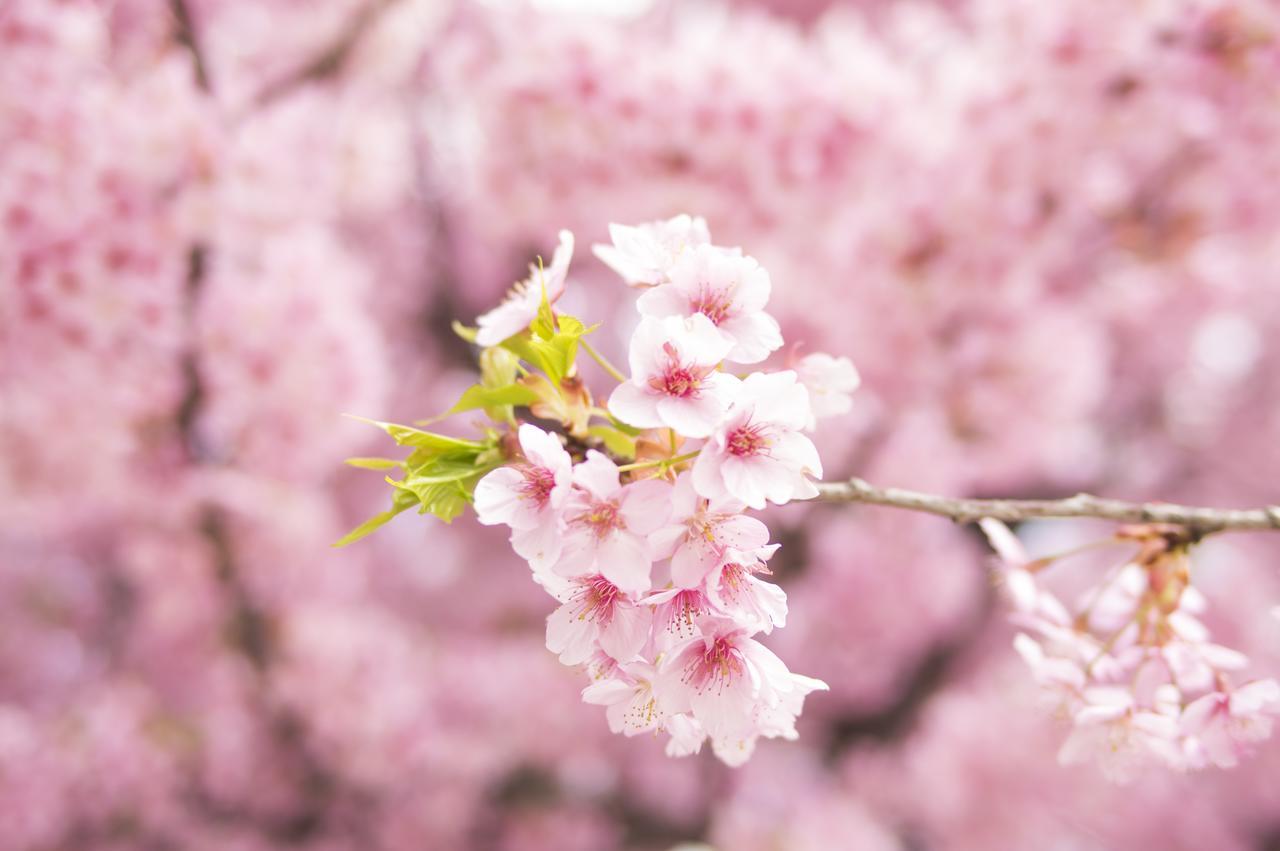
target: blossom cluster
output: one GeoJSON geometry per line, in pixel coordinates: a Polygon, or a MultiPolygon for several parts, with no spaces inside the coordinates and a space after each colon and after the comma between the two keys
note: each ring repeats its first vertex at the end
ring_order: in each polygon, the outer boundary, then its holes
{"type": "MultiPolygon", "coordinates": [[[[610,729],[626,735],[665,731],[671,756],[697,752],[708,739],[717,757],[734,766],[747,760],[761,736],[793,738],[805,696],[828,685],[795,673],[754,637],[786,624],[786,595],[763,577],[777,548],[765,523],[745,512],[815,496],[822,463],[808,434],[819,416],[845,410],[859,379],[851,361],[822,354],[808,355],[792,369],[734,374],[726,364],[758,364],[783,347],[780,326],[765,310],[772,286],[766,269],[739,249],[714,245],[704,221],[685,215],[637,226],[611,226],[612,244],[596,246],[596,254],[640,294],[635,302],[641,317],[629,343],[629,378],[590,350],[619,382],[599,409],[573,364],[587,327],[551,307],[564,294],[575,240],[565,231],[549,266],[536,265],[498,307],[479,317],[475,331],[460,330],[481,347],[490,366],[497,348],[524,378],[500,386],[491,372],[457,406],[483,405],[495,417],[494,446],[456,473],[441,471],[432,453],[421,459],[433,472],[425,476],[411,457],[396,487],[436,514],[451,516],[459,506],[434,501],[419,489],[423,483],[465,482],[482,470],[470,496],[481,524],[509,526],[513,550],[530,564],[534,580],[561,604],[547,619],[546,645],[566,665],[586,666],[592,679],[582,699],[606,706],[610,729]],[[551,428],[517,420],[514,410],[522,405],[551,428]]],[[[387,429],[421,451],[447,439],[398,426],[387,429]]]]}
{"type": "Polygon", "coordinates": [[[1243,752],[1270,736],[1274,718],[1280,714],[1280,683],[1270,678],[1233,683],[1231,678],[1250,664],[1245,654],[1213,642],[1201,617],[1207,605],[1204,596],[1190,584],[1188,550],[1192,541],[1186,529],[1152,524],[1121,528],[1115,540],[1137,544],[1139,550],[1085,592],[1076,608],[1070,609],[1035,577],[1055,559],[1031,559],[1006,526],[989,518],[981,523],[1000,559],[1001,574],[1012,609],[1011,620],[1020,630],[1013,645],[1057,707],[1072,718],[1073,730],[1058,752],[1064,765],[1096,760],[1111,779],[1126,783],[1147,765],[1162,764],[1178,770],[1236,767],[1243,752]]]}

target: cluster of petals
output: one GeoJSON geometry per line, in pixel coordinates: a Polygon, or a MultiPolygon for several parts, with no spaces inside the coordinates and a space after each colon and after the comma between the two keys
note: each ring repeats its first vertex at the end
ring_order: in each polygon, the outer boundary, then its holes
{"type": "Polygon", "coordinates": [[[1207,604],[1202,594],[1181,580],[1185,551],[1144,547],[1136,558],[1115,567],[1071,609],[1037,580],[1036,575],[1048,562],[1031,560],[1009,528],[989,518],[981,523],[998,556],[1002,581],[1011,609],[1010,621],[1020,629],[1013,644],[1057,709],[1072,718],[1072,730],[1058,753],[1062,764],[1095,762],[1112,781],[1128,782],[1147,766],[1161,765],[1179,770],[1233,767],[1252,745],[1269,737],[1280,708],[1280,684],[1272,679],[1256,679],[1233,685],[1232,678],[1250,665],[1244,654],[1212,642],[1209,630],[1199,618],[1207,604]]]}
{"type": "MultiPolygon", "coordinates": [[[[608,412],[617,423],[654,432],[673,457],[621,466],[602,451],[580,445],[572,458],[558,436],[527,423],[518,427],[519,457],[486,475],[475,488],[475,507],[481,523],[508,525],[514,550],[529,562],[535,578],[560,604],[547,620],[546,645],[565,665],[582,666],[593,678],[582,699],[605,707],[611,730],[626,735],[666,733],[669,755],[695,754],[707,741],[718,758],[734,766],[746,761],[760,737],[793,738],[806,694],[827,688],[822,681],[794,673],[755,637],[786,625],[787,595],[769,577],[768,562],[777,549],[764,522],[746,512],[813,496],[823,468],[808,432],[817,417],[846,411],[857,376],[847,359],[811,356],[795,368],[736,375],[726,370],[725,362],[758,363],[783,346],[779,325],[765,310],[771,287],[767,271],[738,249],[714,246],[703,220],[683,215],[664,222],[610,228],[613,245],[596,246],[595,254],[638,290],[640,320],[628,346],[630,375],[608,397],[608,412]]],[[[481,318],[481,345],[494,345],[525,330],[536,316],[544,289],[551,303],[561,294],[573,237],[562,234],[561,249],[538,287],[540,269],[497,309],[481,318]]]]}

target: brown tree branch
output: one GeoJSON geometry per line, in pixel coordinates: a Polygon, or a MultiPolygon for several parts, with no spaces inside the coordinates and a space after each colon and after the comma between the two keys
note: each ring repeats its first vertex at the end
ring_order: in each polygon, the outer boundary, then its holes
{"type": "Polygon", "coordinates": [[[1199,537],[1221,531],[1280,530],[1280,506],[1273,505],[1255,509],[1223,509],[1187,506],[1160,502],[1137,503],[1097,497],[1084,493],[1061,499],[991,499],[953,498],[898,488],[878,488],[857,477],[843,482],[817,482],[820,502],[851,502],[885,506],[940,515],[959,523],[968,523],[987,518],[1013,523],[1035,518],[1093,518],[1129,523],[1162,523],[1185,527],[1199,537]]]}

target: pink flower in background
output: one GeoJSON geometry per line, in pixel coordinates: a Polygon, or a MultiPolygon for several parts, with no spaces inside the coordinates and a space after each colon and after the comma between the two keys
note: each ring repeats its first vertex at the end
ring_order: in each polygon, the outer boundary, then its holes
{"type": "Polygon", "coordinates": [[[1059,760],[1064,765],[1096,762],[1110,781],[1121,783],[1131,782],[1143,768],[1156,763],[1176,768],[1183,764],[1182,752],[1179,746],[1176,690],[1165,688],[1159,690],[1152,705],[1143,707],[1137,704],[1132,691],[1119,687],[1091,687],[1084,692],[1083,705],[1074,716],[1074,730],[1059,750],[1059,760]]]}
{"type": "Polygon", "coordinates": [[[773,351],[781,347],[783,341],[778,322],[764,310],[771,292],[769,275],[756,260],[737,251],[704,244],[681,255],[670,269],[670,281],[643,293],[636,303],[642,315],[660,318],[704,315],[732,345],[726,356],[731,362],[756,363],[764,360],[773,351]]]}
{"type": "Polygon", "coordinates": [[[588,661],[599,648],[619,662],[627,662],[637,655],[648,641],[652,614],[650,608],[638,604],[602,575],[573,578],[564,596],[564,603],[547,618],[546,642],[548,649],[558,654],[563,665],[577,665],[588,661]]]}
{"type": "Polygon", "coordinates": [[[845,413],[852,409],[851,395],[860,385],[861,379],[852,361],[846,357],[836,357],[823,353],[813,353],[799,359],[794,365],[798,380],[807,389],[813,417],[808,425],[810,430],[816,427],[816,420],[845,413]]]}
{"type": "Polygon", "coordinates": [[[718,565],[706,578],[707,598],[717,610],[738,622],[752,626],[766,634],[785,625],[787,610],[787,595],[778,585],[758,579],[758,574],[770,574],[765,562],[779,547],[775,544],[745,551],[734,548],[725,549],[718,565]]]}
{"type": "Polygon", "coordinates": [[[739,379],[716,369],[731,347],[705,318],[696,315],[685,319],[675,317],[664,320],[643,319],[631,338],[629,353],[631,379],[614,390],[609,400],[609,410],[622,421],[639,428],[669,427],[688,437],[706,437],[726,413],[739,379]]]}
{"type": "Polygon", "coordinates": [[[767,374],[752,374],[742,382],[724,419],[711,435],[694,464],[692,480],[697,492],[708,499],[734,498],[755,509],[763,509],[767,500],[776,504],[814,497],[818,492],[808,477],[822,478],[822,466],[813,442],[801,432],[811,417],[807,393],[791,370],[767,374]]]}
{"type": "Polygon", "coordinates": [[[717,756],[730,765],[739,765],[750,757],[758,736],[794,738],[794,718],[802,711],[803,698],[812,691],[828,688],[821,681],[791,673],[779,658],[750,636],[750,631],[729,620],[712,617],[702,623],[703,634],[673,647],[660,663],[655,690],[666,712],[688,714],[698,721],[711,739],[717,756]]]}
{"type": "Polygon", "coordinates": [[[575,467],[573,473],[574,491],[565,509],[566,529],[561,556],[554,566],[555,572],[568,577],[599,573],[625,591],[632,593],[648,590],[650,568],[655,557],[647,537],[664,524],[670,512],[670,484],[652,479],[621,485],[617,465],[601,453],[590,450],[585,461],[575,467]]]}
{"type": "Polygon", "coordinates": [[[475,342],[483,346],[494,346],[527,328],[537,316],[544,294],[548,302],[553,304],[564,294],[568,270],[574,249],[574,238],[571,232],[562,230],[550,265],[544,268],[539,264],[531,264],[529,277],[514,285],[501,304],[477,319],[478,331],[475,342]]]}
{"type": "Polygon", "coordinates": [[[724,553],[730,548],[738,550],[755,550],[769,544],[769,530],[762,521],[743,513],[743,504],[729,496],[709,501],[699,496],[694,489],[691,475],[682,474],[676,482],[671,493],[672,505],[671,524],[655,532],[651,540],[659,557],[671,559],[671,579],[679,588],[693,588],[699,586],[711,571],[723,562],[724,553]]]}
{"type": "Polygon", "coordinates": [[[1209,762],[1220,768],[1234,768],[1238,763],[1239,757],[1251,747],[1270,737],[1275,717],[1280,714],[1280,685],[1273,679],[1253,681],[1233,689],[1217,690],[1204,695],[1186,706],[1180,718],[1181,732],[1190,738],[1192,758],[1209,762]]]}
{"type": "Polygon", "coordinates": [[[668,220],[651,222],[637,226],[610,224],[609,229],[612,245],[598,244],[592,247],[595,255],[617,273],[629,286],[652,286],[668,282],[672,265],[687,251],[710,242],[710,235],[704,218],[681,214],[668,220]]]}
{"type": "Polygon", "coordinates": [[[501,467],[485,475],[476,485],[474,503],[479,522],[486,525],[504,524],[512,527],[512,547],[538,571],[547,568],[559,557],[561,545],[562,513],[569,498],[572,485],[572,460],[556,436],[529,424],[522,424],[517,433],[524,461],[513,465],[501,467]]]}

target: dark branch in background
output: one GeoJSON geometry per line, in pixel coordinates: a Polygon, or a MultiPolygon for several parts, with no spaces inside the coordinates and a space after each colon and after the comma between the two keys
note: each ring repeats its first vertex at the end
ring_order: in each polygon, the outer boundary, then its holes
{"type": "MultiPolygon", "coordinates": [[[[227,516],[215,504],[198,507],[198,531],[209,548],[214,576],[225,598],[228,614],[224,626],[227,642],[248,661],[257,682],[252,698],[281,760],[290,765],[299,801],[285,812],[259,812],[252,802],[227,802],[216,799],[202,785],[196,768],[185,801],[207,821],[232,826],[242,826],[278,842],[301,843],[323,832],[347,835],[364,848],[368,834],[364,819],[342,821],[336,814],[338,800],[357,804],[349,810],[366,815],[376,809],[370,796],[351,786],[318,756],[308,736],[306,720],[295,709],[274,699],[271,677],[277,642],[269,613],[256,600],[238,570],[227,516]]],[[[180,363],[186,389],[174,414],[174,426],[190,463],[197,466],[218,463],[200,435],[199,422],[207,397],[200,367],[197,318],[212,253],[208,245],[198,241],[189,247],[185,287],[185,307],[188,340],[180,363]]],[[[197,84],[203,92],[211,92],[211,80],[190,9],[184,0],[169,0],[175,24],[174,39],[191,54],[197,84]]]]}
{"type": "Polygon", "coordinates": [[[354,13],[336,40],[313,57],[274,81],[268,83],[256,94],[255,103],[259,106],[265,106],[303,84],[335,76],[342,71],[358,43],[386,9],[395,4],[399,0],[372,0],[354,13]]]}
{"type": "Polygon", "coordinates": [[[176,26],[175,39],[191,53],[196,82],[199,88],[206,93],[211,91],[211,82],[207,64],[197,37],[192,14],[185,0],[170,0],[169,5],[176,26]]]}
{"type": "Polygon", "coordinates": [[[1083,493],[1061,499],[988,499],[954,498],[897,488],[879,488],[855,477],[845,482],[818,483],[819,500],[829,502],[851,502],[892,507],[944,516],[958,523],[971,523],[986,518],[1015,523],[1036,518],[1092,518],[1127,523],[1155,523],[1183,526],[1199,538],[1218,532],[1280,530],[1280,505],[1253,509],[1222,509],[1188,506],[1159,502],[1136,503],[1097,497],[1083,493]]]}

